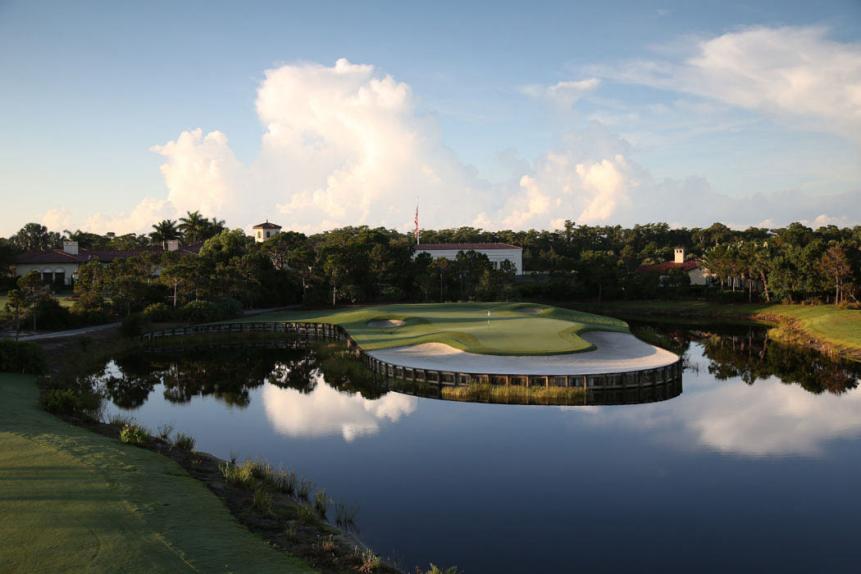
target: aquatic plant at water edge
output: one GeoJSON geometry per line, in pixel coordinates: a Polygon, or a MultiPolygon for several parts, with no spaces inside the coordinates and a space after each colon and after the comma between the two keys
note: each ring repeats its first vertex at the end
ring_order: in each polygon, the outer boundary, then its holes
{"type": "Polygon", "coordinates": [[[304,500],[308,500],[310,493],[312,489],[313,485],[310,481],[303,479],[299,481],[297,488],[297,494],[300,499],[304,500]]]}
{"type": "Polygon", "coordinates": [[[361,551],[357,548],[357,553],[361,561],[361,565],[359,566],[358,571],[363,574],[369,574],[379,569],[382,564],[382,559],[369,549],[365,549],[361,551]]]}
{"type": "Polygon", "coordinates": [[[329,499],[324,489],[321,489],[316,492],[314,500],[314,504],[315,508],[322,518],[325,518],[326,516],[329,504],[329,499]]]}
{"type": "Polygon", "coordinates": [[[352,529],[356,529],[356,519],[358,512],[358,506],[348,506],[340,502],[335,505],[335,522],[337,526],[350,530],[352,529]]]}
{"type": "Polygon", "coordinates": [[[182,451],[189,452],[193,452],[195,445],[195,439],[188,435],[181,433],[177,433],[173,446],[177,449],[182,451]]]}
{"type": "Polygon", "coordinates": [[[173,426],[168,424],[160,425],[157,430],[159,438],[164,441],[168,442],[173,431],[173,426]]]}
{"type": "Polygon", "coordinates": [[[149,438],[149,433],[141,425],[133,424],[127,424],[122,427],[119,437],[121,442],[140,446],[145,444],[149,438]]]}
{"type": "Polygon", "coordinates": [[[272,494],[264,487],[261,486],[256,488],[254,492],[252,505],[255,509],[265,514],[270,515],[272,514],[272,494]]]}

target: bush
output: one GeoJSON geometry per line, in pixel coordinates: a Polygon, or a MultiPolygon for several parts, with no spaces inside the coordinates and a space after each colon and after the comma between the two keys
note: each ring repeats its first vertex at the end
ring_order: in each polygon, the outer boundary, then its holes
{"type": "Polygon", "coordinates": [[[11,372],[29,374],[43,374],[46,370],[46,362],[44,353],[40,346],[35,343],[29,342],[19,342],[12,340],[4,339],[0,341],[0,372],[11,372]]]}
{"type": "Polygon", "coordinates": [[[69,310],[61,305],[57,299],[53,297],[49,297],[39,301],[35,308],[36,320],[38,329],[51,330],[59,330],[67,328],[72,325],[73,319],[69,310]]]}
{"type": "Polygon", "coordinates": [[[175,320],[177,313],[173,308],[164,303],[153,303],[146,307],[143,312],[143,317],[147,320],[153,322],[165,322],[175,320]]]}
{"type": "Polygon", "coordinates": [[[180,315],[183,320],[196,323],[209,322],[218,320],[219,309],[216,304],[208,301],[193,301],[188,303],[181,308],[180,315]]]}
{"type": "Polygon", "coordinates": [[[120,439],[123,443],[141,446],[145,444],[149,438],[149,433],[141,426],[133,423],[129,423],[124,425],[120,432],[120,439]]]}
{"type": "Polygon", "coordinates": [[[48,389],[43,391],[40,397],[40,403],[43,409],[54,414],[63,415],[76,415],[91,416],[98,411],[101,404],[100,398],[96,395],[90,392],[79,393],[71,389],[48,389]]]}
{"type": "Polygon", "coordinates": [[[122,319],[120,330],[122,335],[126,337],[135,337],[141,335],[144,329],[145,320],[142,314],[138,313],[133,313],[122,319]]]}
{"type": "Polygon", "coordinates": [[[241,302],[235,299],[227,297],[219,300],[215,303],[218,309],[219,316],[217,320],[222,320],[237,317],[241,315],[243,310],[243,306],[241,302]]]}

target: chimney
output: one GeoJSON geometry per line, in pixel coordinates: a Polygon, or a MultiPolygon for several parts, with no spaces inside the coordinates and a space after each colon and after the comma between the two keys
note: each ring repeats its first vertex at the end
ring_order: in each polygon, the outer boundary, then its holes
{"type": "Polygon", "coordinates": [[[674,263],[680,264],[685,262],[685,249],[682,247],[677,247],[674,252],[675,254],[674,259],[674,263]]]}
{"type": "Polygon", "coordinates": [[[79,255],[79,247],[77,241],[63,241],[63,249],[64,253],[71,255],[79,255]]]}
{"type": "Polygon", "coordinates": [[[167,251],[173,252],[174,251],[178,251],[180,247],[180,241],[177,239],[171,239],[166,242],[167,247],[167,251]]]}

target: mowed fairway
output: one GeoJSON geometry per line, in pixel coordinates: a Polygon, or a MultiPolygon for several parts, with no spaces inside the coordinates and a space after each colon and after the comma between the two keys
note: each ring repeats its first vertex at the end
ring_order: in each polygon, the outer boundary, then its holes
{"type": "Polygon", "coordinates": [[[593,346],[578,334],[590,331],[628,332],[627,324],[620,320],[567,309],[529,303],[457,303],[453,304],[400,304],[352,308],[275,312],[248,318],[247,321],[283,321],[332,323],[344,327],[362,348],[369,351],[434,342],[446,344],[466,352],[495,355],[539,355],[562,354],[589,350],[593,346]],[[387,321],[403,323],[398,325],[382,325],[387,321]]]}
{"type": "Polygon", "coordinates": [[[38,392],[33,377],[0,373],[0,559],[0,573],[106,572],[144,573],[157,572],[313,572],[300,561],[268,546],[264,541],[238,524],[215,496],[172,461],[156,453],[130,446],[66,423],[41,410],[37,404],[38,392]]]}

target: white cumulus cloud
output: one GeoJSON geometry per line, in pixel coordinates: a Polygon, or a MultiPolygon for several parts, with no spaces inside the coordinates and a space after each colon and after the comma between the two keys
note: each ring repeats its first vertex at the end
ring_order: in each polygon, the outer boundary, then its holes
{"type": "Polygon", "coordinates": [[[612,79],[689,93],[735,106],[768,114],[804,126],[843,134],[861,140],[861,44],[829,40],[826,29],[819,27],[754,27],[739,30],[696,42],[680,60],[637,60],[618,66],[594,68],[596,74],[612,79]]]}

